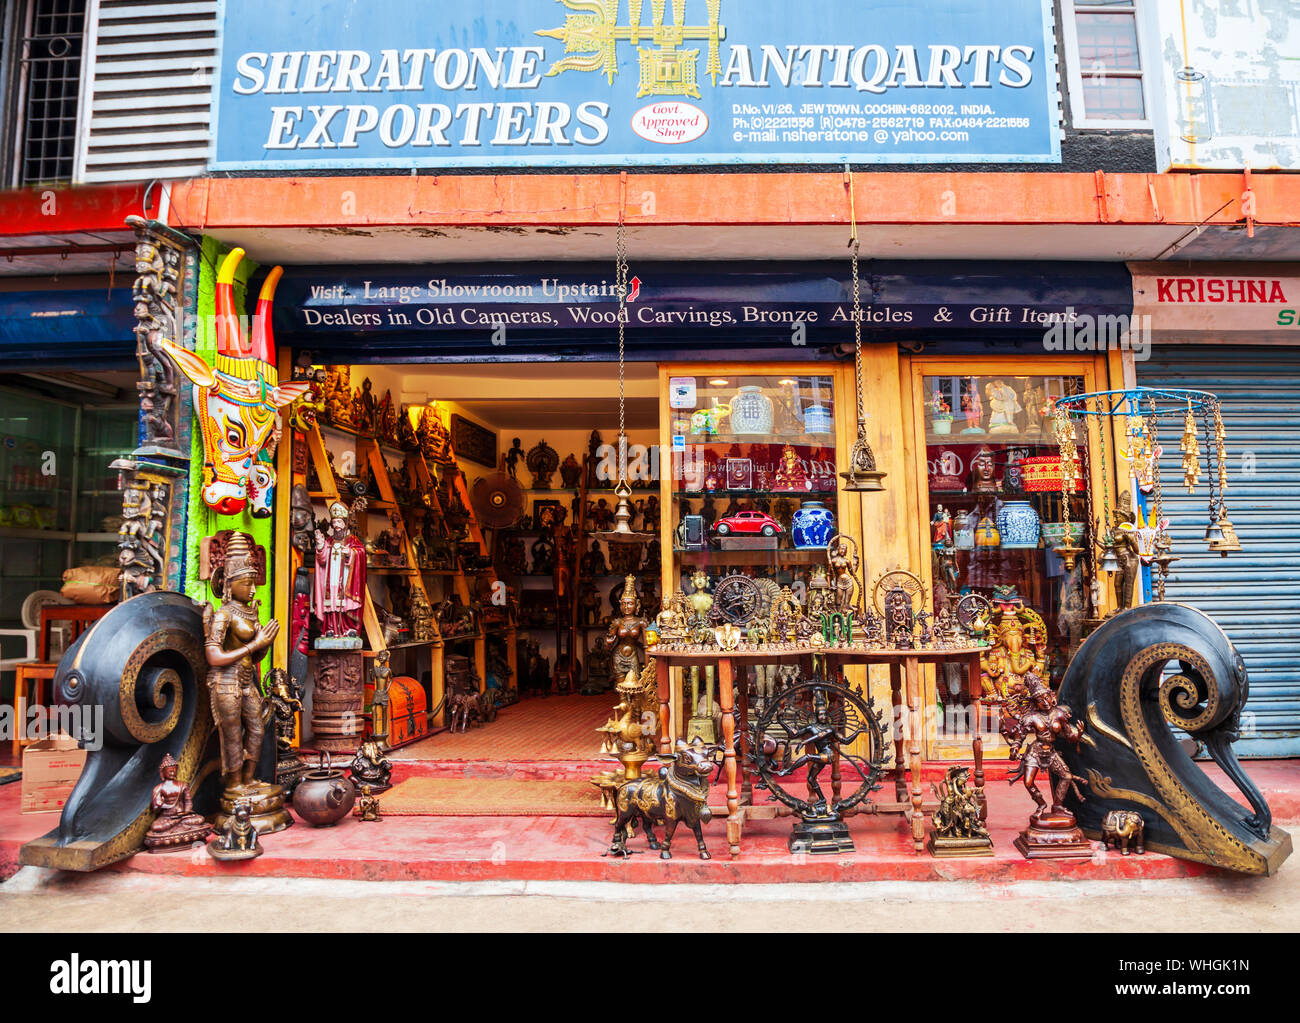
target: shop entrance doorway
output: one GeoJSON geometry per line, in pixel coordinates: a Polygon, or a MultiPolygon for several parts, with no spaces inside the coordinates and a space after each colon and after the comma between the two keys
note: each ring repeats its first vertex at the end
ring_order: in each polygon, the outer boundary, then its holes
{"type": "MultiPolygon", "coordinates": [[[[318,519],[325,515],[331,489],[321,479],[321,465],[344,502],[364,493],[368,505],[356,519],[367,554],[367,666],[381,647],[387,650],[394,683],[388,688],[392,759],[438,765],[545,763],[590,763],[601,758],[601,733],[616,701],[608,629],[629,580],[649,616],[658,608],[661,557],[657,542],[615,546],[590,535],[612,526],[619,418],[617,374],[607,364],[501,364],[446,366],[329,366],[318,372],[317,422],[299,436],[306,449],[295,457],[318,519]]],[[[657,533],[659,410],[657,366],[630,363],[626,376],[626,423],[638,528],[657,533]]],[[[303,746],[312,747],[311,706],[304,711],[303,746]]],[[[375,728],[370,687],[365,698],[368,728],[375,728]]]]}

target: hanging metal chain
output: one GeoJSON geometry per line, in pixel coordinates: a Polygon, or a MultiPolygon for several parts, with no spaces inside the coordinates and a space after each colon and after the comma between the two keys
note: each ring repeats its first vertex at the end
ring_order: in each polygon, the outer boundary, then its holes
{"type": "Polygon", "coordinates": [[[1228,465],[1225,448],[1225,431],[1223,427],[1220,402],[1216,399],[1213,403],[1212,412],[1214,427],[1214,436],[1218,467],[1218,482],[1219,492],[1218,511],[1221,516],[1226,516],[1224,501],[1224,493],[1228,488],[1228,465]]]}
{"type": "Polygon", "coordinates": [[[1075,465],[1077,454],[1077,447],[1073,436],[1074,431],[1067,412],[1058,405],[1054,410],[1054,431],[1057,440],[1061,465],[1062,517],[1064,526],[1063,543],[1072,546],[1070,495],[1077,472],[1075,465]]]}
{"type": "Polygon", "coordinates": [[[1160,463],[1160,453],[1158,431],[1158,416],[1156,400],[1153,394],[1150,398],[1150,413],[1146,418],[1148,437],[1153,465],[1154,498],[1151,515],[1147,524],[1156,530],[1153,548],[1154,577],[1157,601],[1164,602],[1169,564],[1161,557],[1167,555],[1172,545],[1163,521],[1162,467],[1160,463]]]}
{"type": "Polygon", "coordinates": [[[1208,513],[1210,526],[1217,522],[1222,501],[1221,494],[1221,469],[1217,447],[1214,442],[1214,435],[1211,410],[1207,405],[1201,407],[1202,425],[1205,437],[1207,468],[1207,479],[1209,494],[1208,513]]]}
{"type": "MultiPolygon", "coordinates": [[[[1089,557],[1093,556],[1098,537],[1095,516],[1091,479],[1085,479],[1085,513],[1086,517],[1085,534],[1085,548],[1089,557]]],[[[1091,471],[1092,433],[1093,416],[1085,415],[1083,422],[1085,434],[1085,448],[1089,464],[1086,469],[1089,475],[1091,471]]],[[[1104,437],[1101,432],[1100,421],[1098,421],[1098,435],[1104,446],[1104,437]]],[[[1092,403],[1088,401],[1085,408],[1089,413],[1092,409],[1092,403]]]]}
{"type": "Polygon", "coordinates": [[[625,323],[627,314],[628,270],[626,239],[624,183],[620,190],[620,197],[616,238],[616,277],[615,284],[618,297],[618,383],[619,405],[618,475],[620,483],[626,480],[627,445],[625,427],[625,323]]]}
{"type": "Polygon", "coordinates": [[[855,222],[853,228],[852,251],[853,321],[854,329],[856,397],[858,422],[865,422],[865,405],[861,367],[862,361],[861,316],[859,264],[859,243],[855,222]]]}

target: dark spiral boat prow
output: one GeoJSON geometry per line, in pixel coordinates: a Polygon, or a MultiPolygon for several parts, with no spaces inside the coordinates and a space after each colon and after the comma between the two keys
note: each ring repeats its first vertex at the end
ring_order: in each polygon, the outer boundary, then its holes
{"type": "Polygon", "coordinates": [[[1124,611],[1105,622],[1083,644],[1066,671],[1058,697],[1085,726],[1095,745],[1063,746],[1062,753],[1073,772],[1089,780],[1083,801],[1072,794],[1065,800],[1088,837],[1099,838],[1106,812],[1119,809],[1140,812],[1146,826],[1146,848],[1242,873],[1272,874],[1291,852],[1291,835],[1272,825],[1269,807],[1231,749],[1239,734],[1241,713],[1250,689],[1245,663],[1220,627],[1203,612],[1184,604],[1157,602],[1124,611]],[[1181,746],[1171,724],[1198,739],[1251,805],[1245,808],[1208,777],[1181,746]]]}

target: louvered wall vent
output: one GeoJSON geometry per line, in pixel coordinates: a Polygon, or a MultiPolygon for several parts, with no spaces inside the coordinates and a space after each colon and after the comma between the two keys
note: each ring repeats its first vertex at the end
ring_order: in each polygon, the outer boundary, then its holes
{"type": "Polygon", "coordinates": [[[94,21],[87,31],[86,59],[91,63],[86,85],[84,130],[78,149],[76,180],[82,184],[187,177],[205,173],[210,143],[211,84],[216,62],[217,0],[173,0],[159,3],[142,0],[100,0],[94,21]]]}

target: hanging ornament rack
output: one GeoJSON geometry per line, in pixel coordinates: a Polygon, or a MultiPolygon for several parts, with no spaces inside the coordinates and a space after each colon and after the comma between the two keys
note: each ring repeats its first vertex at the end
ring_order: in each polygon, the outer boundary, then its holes
{"type": "Polygon", "coordinates": [[[615,526],[612,530],[592,531],[589,536],[602,541],[625,544],[646,543],[656,538],[654,533],[632,531],[630,527],[632,512],[630,501],[632,490],[626,478],[628,444],[626,434],[625,389],[625,329],[627,318],[627,298],[629,287],[625,218],[627,179],[624,171],[620,176],[620,192],[616,238],[615,286],[618,297],[618,314],[617,319],[618,341],[619,427],[617,450],[617,482],[613,492],[618,501],[614,512],[615,526]]]}
{"type": "MultiPolygon", "coordinates": [[[[1223,494],[1227,487],[1225,437],[1219,398],[1210,392],[1186,389],[1138,387],[1126,389],[1068,395],[1055,401],[1058,439],[1062,444],[1063,481],[1071,472],[1066,463],[1067,446],[1073,448],[1073,429],[1069,430],[1071,441],[1066,445],[1063,429],[1071,416],[1089,421],[1093,417],[1125,420],[1132,458],[1149,458],[1149,466],[1133,465],[1136,476],[1149,475],[1153,497],[1148,521],[1157,527],[1152,556],[1157,600],[1164,601],[1169,567],[1179,559],[1172,554],[1172,542],[1164,525],[1162,480],[1159,468],[1158,424],[1177,415],[1183,419],[1181,445],[1183,484],[1191,494],[1200,480],[1202,446],[1197,439],[1195,417],[1200,414],[1205,440],[1203,445],[1209,492],[1209,522],[1205,536],[1210,550],[1224,556],[1242,549],[1232,523],[1228,518],[1223,494]]],[[[1099,543],[1102,549],[1100,570],[1111,571],[1116,567],[1115,548],[1107,503],[1102,537],[1094,537],[1089,546],[1099,543]]],[[[1071,561],[1081,550],[1069,552],[1071,561]]],[[[1105,455],[1104,438],[1099,449],[1105,455]]]]}
{"type": "Polygon", "coordinates": [[[887,474],[877,469],[875,456],[866,435],[866,415],[863,384],[859,261],[860,247],[856,221],[853,173],[845,166],[845,181],[848,192],[851,230],[849,245],[851,256],[855,374],[857,425],[857,436],[850,452],[849,469],[840,473],[844,483],[844,490],[852,492],[880,492],[885,489],[882,481],[887,474]]]}

